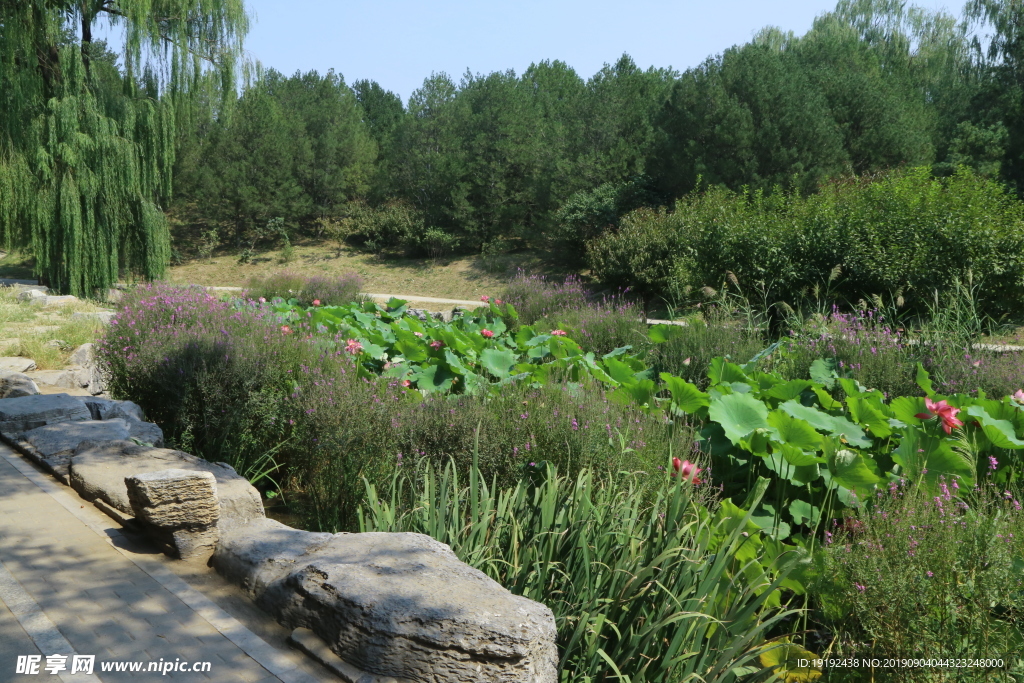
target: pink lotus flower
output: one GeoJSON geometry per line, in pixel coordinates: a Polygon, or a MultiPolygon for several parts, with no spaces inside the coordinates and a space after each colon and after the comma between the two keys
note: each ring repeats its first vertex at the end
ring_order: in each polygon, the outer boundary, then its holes
{"type": "Polygon", "coordinates": [[[358,340],[354,339],[348,339],[345,349],[346,352],[354,355],[360,353],[363,349],[362,344],[358,340]]]}
{"type": "Polygon", "coordinates": [[[702,481],[695,476],[703,469],[697,467],[695,463],[691,463],[687,460],[681,460],[677,457],[673,457],[672,461],[673,471],[670,476],[675,477],[677,473],[681,473],[684,479],[691,482],[695,485],[699,485],[702,481]]]}
{"type": "Polygon", "coordinates": [[[566,331],[559,329],[555,329],[557,330],[552,330],[551,334],[554,336],[565,336],[567,335],[566,331]]]}
{"type": "Polygon", "coordinates": [[[1024,390],[1018,390],[1011,396],[1012,400],[1019,404],[1024,405],[1024,390]]]}
{"type": "Polygon", "coordinates": [[[411,385],[411,381],[407,379],[406,379],[401,382],[403,387],[408,387],[411,385]]]}
{"type": "Polygon", "coordinates": [[[496,304],[501,305],[503,303],[501,299],[496,299],[495,302],[496,304]]]}
{"type": "Polygon", "coordinates": [[[417,337],[423,337],[423,333],[419,332],[414,332],[414,335],[417,337]]]}
{"type": "Polygon", "coordinates": [[[430,343],[431,348],[438,349],[443,348],[444,344],[442,341],[439,340],[435,340],[430,343]]]}
{"type": "Polygon", "coordinates": [[[264,297],[260,297],[259,300],[260,303],[266,303],[266,299],[264,297]]]}
{"type": "Polygon", "coordinates": [[[288,334],[292,331],[289,326],[285,325],[282,325],[280,329],[283,333],[288,334]]]}
{"type": "Polygon", "coordinates": [[[488,329],[483,329],[481,332],[482,336],[486,338],[491,338],[494,336],[494,332],[488,329]]]}
{"type": "Polygon", "coordinates": [[[960,409],[949,405],[944,399],[934,403],[930,398],[925,398],[926,407],[929,413],[921,413],[914,415],[919,419],[930,419],[933,417],[941,418],[943,429],[947,434],[951,434],[951,428],[962,427],[964,423],[956,417],[960,409]]]}
{"type": "Polygon", "coordinates": [[[486,295],[484,295],[480,297],[480,301],[487,303],[490,301],[490,297],[486,295]]]}
{"type": "Polygon", "coordinates": [[[321,304],[320,300],[318,299],[316,299],[312,301],[312,305],[315,306],[320,306],[321,304]]]}

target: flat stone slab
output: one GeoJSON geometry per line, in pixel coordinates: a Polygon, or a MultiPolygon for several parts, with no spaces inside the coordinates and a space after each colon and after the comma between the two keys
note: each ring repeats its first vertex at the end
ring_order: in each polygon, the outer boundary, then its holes
{"type": "Polygon", "coordinates": [[[212,473],[215,478],[220,507],[218,526],[221,531],[265,517],[261,498],[257,490],[225,463],[212,463],[180,451],[137,445],[129,440],[81,443],[70,460],[69,477],[70,485],[84,498],[91,501],[99,499],[117,510],[129,515],[133,514],[125,481],[126,477],[172,469],[212,473]]]}
{"type": "MultiPolygon", "coordinates": [[[[117,313],[113,311],[98,311],[96,312],[76,312],[72,314],[71,319],[74,320],[79,320],[92,319],[108,325],[111,320],[117,313]]],[[[110,290],[114,292],[118,290],[110,290]]]]}
{"type": "Polygon", "coordinates": [[[424,535],[408,533],[325,534],[295,530],[267,518],[223,533],[211,563],[225,576],[239,584],[261,606],[288,628],[308,628],[318,635],[344,661],[369,674],[425,683],[555,683],[557,679],[556,629],[553,614],[547,606],[513,594],[482,573],[459,561],[449,547],[424,535]]]}
{"type": "Polygon", "coordinates": [[[89,411],[82,402],[66,394],[52,394],[0,399],[0,431],[9,434],[16,434],[50,424],[80,420],[89,420],[91,416],[89,411]]]}
{"type": "Polygon", "coordinates": [[[22,373],[35,370],[37,366],[35,361],[31,359],[22,357],[0,357],[0,371],[4,370],[18,373],[22,373]]]}
{"type": "Polygon", "coordinates": [[[101,421],[92,420],[78,421],[66,424],[48,424],[25,432],[22,438],[30,444],[42,455],[47,458],[57,454],[74,452],[83,441],[118,441],[128,439],[131,433],[125,419],[112,419],[101,421]]]}

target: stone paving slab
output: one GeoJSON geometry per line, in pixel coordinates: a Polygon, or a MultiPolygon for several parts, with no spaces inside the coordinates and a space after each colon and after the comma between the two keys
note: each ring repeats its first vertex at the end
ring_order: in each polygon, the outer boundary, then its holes
{"type": "MultiPolygon", "coordinates": [[[[258,683],[306,683],[338,679],[294,650],[270,644],[170,568],[170,561],[142,538],[133,536],[71,491],[35,469],[8,448],[0,444],[0,682],[39,680],[40,676],[15,675],[16,656],[37,654],[53,644],[45,639],[47,622],[76,654],[96,655],[95,680],[111,681],[125,678],[258,683]],[[129,673],[102,672],[99,665],[106,661],[148,662],[167,661],[211,662],[210,672],[129,673]],[[4,584],[4,574],[14,579],[4,584]]],[[[208,576],[212,570],[180,564],[184,575],[202,576],[225,605],[233,599],[208,576]]],[[[250,612],[243,617],[249,625],[258,621],[264,635],[285,631],[266,616],[250,612]]],[[[55,682],[58,678],[43,672],[41,677],[55,682]]]]}

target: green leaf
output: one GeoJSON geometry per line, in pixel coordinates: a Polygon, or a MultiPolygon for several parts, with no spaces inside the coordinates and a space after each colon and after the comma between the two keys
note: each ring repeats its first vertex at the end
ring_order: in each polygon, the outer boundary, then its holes
{"type": "Polygon", "coordinates": [[[699,390],[695,385],[680,378],[662,372],[660,376],[671,395],[671,404],[683,412],[692,414],[709,405],[709,395],[699,390]]]}
{"type": "Polygon", "coordinates": [[[814,386],[811,381],[798,379],[775,385],[766,392],[768,396],[785,401],[799,398],[803,391],[814,386]]]}
{"type": "Polygon", "coordinates": [[[809,373],[812,380],[817,383],[824,385],[827,388],[832,388],[838,375],[838,363],[833,357],[828,359],[817,359],[811,364],[809,373]]]}
{"type": "Polygon", "coordinates": [[[415,379],[416,387],[421,391],[428,393],[441,393],[449,391],[451,389],[455,375],[448,369],[446,365],[427,365],[414,371],[411,377],[415,379]]]}
{"type": "Polygon", "coordinates": [[[913,482],[922,481],[931,493],[939,492],[940,476],[948,483],[956,479],[968,486],[973,486],[975,470],[973,463],[965,456],[953,450],[953,440],[929,435],[921,429],[911,427],[906,430],[899,446],[893,453],[893,459],[901,468],[900,475],[913,482]]]}
{"type": "Polygon", "coordinates": [[[964,412],[978,421],[985,435],[997,448],[1010,449],[1014,450],[1024,448],[1024,441],[1017,439],[1012,422],[993,418],[981,405],[975,405],[967,408],[964,412]]]}
{"type": "Polygon", "coordinates": [[[811,424],[802,419],[796,418],[780,410],[773,410],[768,417],[768,424],[778,432],[778,439],[780,443],[790,445],[801,450],[817,451],[821,449],[822,437],[811,424]]]}
{"type": "Polygon", "coordinates": [[[712,384],[740,382],[749,384],[749,379],[740,366],[729,362],[723,357],[715,357],[709,365],[708,376],[712,384]]]}
{"type": "Polygon", "coordinates": [[[932,396],[934,393],[933,384],[927,371],[926,371],[921,363],[917,363],[916,370],[916,376],[915,380],[918,385],[928,396],[932,396]]]}
{"type": "Polygon", "coordinates": [[[789,506],[790,513],[794,521],[798,524],[805,524],[812,527],[817,523],[820,516],[820,509],[808,502],[803,500],[798,499],[791,502],[789,506]]]}
{"type": "Polygon", "coordinates": [[[489,348],[482,351],[480,355],[480,361],[482,366],[494,376],[500,379],[506,378],[510,376],[511,368],[515,365],[516,357],[514,353],[510,350],[489,348]]]}
{"type": "Polygon", "coordinates": [[[739,445],[741,439],[756,429],[766,429],[770,427],[768,420],[768,409],[763,403],[749,394],[730,394],[716,399],[711,402],[709,408],[709,416],[711,420],[720,424],[729,440],[734,444],[739,445]]]}
{"type": "Polygon", "coordinates": [[[683,327],[679,325],[673,325],[661,323],[650,326],[648,332],[648,336],[651,342],[655,344],[659,344],[664,343],[677,336],[683,332],[683,327]]]}
{"type": "Polygon", "coordinates": [[[406,360],[414,362],[420,362],[426,360],[428,357],[427,347],[419,340],[415,338],[413,340],[403,339],[395,343],[395,348],[406,360]]]}
{"type": "Polygon", "coordinates": [[[628,365],[614,358],[608,358],[602,361],[606,371],[611,378],[617,382],[623,384],[629,384],[635,381],[634,374],[634,370],[628,365]]]}
{"type": "Polygon", "coordinates": [[[779,406],[779,409],[784,411],[793,417],[805,420],[817,429],[838,436],[842,436],[852,445],[863,448],[868,448],[872,447],[872,442],[864,433],[864,429],[844,417],[834,416],[810,406],[804,406],[796,401],[787,401],[779,406]]]}
{"type": "Polygon", "coordinates": [[[842,486],[856,492],[863,501],[872,492],[876,484],[882,479],[876,463],[871,459],[855,451],[847,449],[841,449],[836,451],[828,457],[828,468],[835,482],[842,486]]]}
{"type": "Polygon", "coordinates": [[[890,408],[894,418],[906,425],[918,425],[922,424],[923,420],[915,415],[928,413],[923,397],[912,397],[905,396],[894,398],[890,403],[890,408]]]}
{"type": "Polygon", "coordinates": [[[872,399],[849,397],[847,401],[850,416],[857,423],[866,427],[875,437],[884,438],[892,435],[892,429],[887,418],[874,404],[872,399]]]}

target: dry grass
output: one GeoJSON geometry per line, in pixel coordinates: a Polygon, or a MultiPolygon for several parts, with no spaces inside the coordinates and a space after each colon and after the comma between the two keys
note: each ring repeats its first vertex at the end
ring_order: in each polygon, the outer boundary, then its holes
{"type": "Polygon", "coordinates": [[[237,254],[225,251],[215,253],[210,260],[193,259],[169,268],[168,279],[173,282],[221,286],[244,286],[255,276],[264,276],[284,270],[303,275],[339,275],[354,271],[362,277],[366,292],[428,296],[443,298],[476,300],[482,295],[493,295],[504,286],[517,267],[539,268],[538,259],[532,255],[509,255],[487,258],[472,256],[436,260],[424,259],[384,259],[371,255],[347,250],[340,252],[324,244],[295,244],[293,259],[285,264],[278,249],[260,252],[250,263],[239,263],[237,254]]]}
{"type": "Polygon", "coordinates": [[[95,319],[72,317],[77,312],[93,312],[103,310],[100,306],[84,300],[61,306],[44,307],[18,301],[13,290],[0,287],[0,356],[21,356],[35,360],[38,369],[55,369],[63,367],[67,364],[70,353],[81,344],[94,341],[103,333],[104,325],[95,319]]]}

